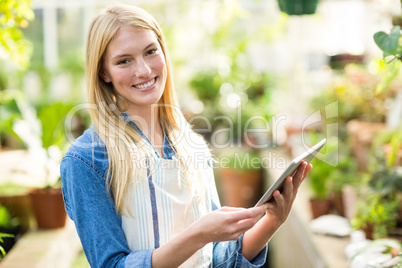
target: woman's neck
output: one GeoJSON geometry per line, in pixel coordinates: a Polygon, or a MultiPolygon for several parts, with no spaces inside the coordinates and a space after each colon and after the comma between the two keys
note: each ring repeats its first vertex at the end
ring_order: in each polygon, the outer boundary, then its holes
{"type": "Polygon", "coordinates": [[[152,105],[149,109],[145,109],[137,110],[134,112],[129,113],[130,117],[136,124],[141,130],[148,139],[160,153],[162,151],[157,149],[162,148],[163,144],[163,130],[160,123],[158,107],[156,105],[152,105]]]}

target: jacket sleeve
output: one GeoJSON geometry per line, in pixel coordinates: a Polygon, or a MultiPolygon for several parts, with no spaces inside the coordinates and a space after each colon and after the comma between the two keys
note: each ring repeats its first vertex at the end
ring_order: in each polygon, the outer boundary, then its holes
{"type": "MultiPolygon", "coordinates": [[[[225,241],[213,243],[213,267],[219,268],[228,267],[260,267],[264,265],[266,260],[268,247],[266,246],[262,249],[260,253],[250,262],[242,255],[242,244],[243,234],[237,240],[229,241],[225,241]]],[[[209,183],[210,190],[212,203],[212,210],[219,209],[220,205],[215,182],[212,174],[211,179],[209,183]]]]}
{"type": "Polygon", "coordinates": [[[89,263],[93,267],[151,267],[151,261],[152,249],[131,252],[126,241],[123,230],[121,226],[121,216],[115,211],[115,206],[110,194],[107,193],[105,182],[101,175],[83,160],[78,157],[69,156],[65,156],[61,164],[62,190],[65,204],[65,208],[69,216],[74,222],[84,250],[89,263]]]}

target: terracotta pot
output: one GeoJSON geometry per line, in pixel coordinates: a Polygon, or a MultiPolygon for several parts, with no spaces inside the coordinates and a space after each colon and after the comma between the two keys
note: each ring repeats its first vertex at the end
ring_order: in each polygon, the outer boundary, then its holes
{"type": "Polygon", "coordinates": [[[343,200],[343,197],[342,192],[334,192],[332,196],[332,201],[331,199],[333,206],[334,206],[336,211],[338,215],[344,217],[345,215],[343,200]]]}
{"type": "Polygon", "coordinates": [[[258,201],[261,196],[261,194],[263,187],[263,175],[262,170],[252,170],[248,171],[229,169],[221,169],[220,172],[222,195],[223,193],[223,205],[227,206],[238,207],[251,207],[255,205],[258,201]]]}
{"type": "Polygon", "coordinates": [[[373,233],[374,235],[374,228],[373,224],[366,224],[366,226],[362,228],[362,229],[366,236],[366,239],[373,240],[374,236],[373,233]]]}
{"type": "Polygon", "coordinates": [[[34,213],[37,223],[37,227],[45,229],[58,228],[64,227],[66,220],[66,212],[64,208],[64,203],[61,189],[56,189],[50,188],[48,189],[35,189],[30,191],[30,194],[32,202],[34,213]]]}
{"type": "Polygon", "coordinates": [[[33,211],[30,197],[27,192],[26,194],[6,195],[0,196],[0,204],[5,206],[9,210],[11,217],[15,217],[18,218],[21,225],[21,232],[24,233],[30,228],[33,218],[33,211]]]}
{"type": "Polygon", "coordinates": [[[308,201],[310,201],[310,204],[312,216],[313,219],[317,218],[321,216],[329,214],[331,209],[331,200],[329,199],[316,199],[312,198],[308,201]]]}

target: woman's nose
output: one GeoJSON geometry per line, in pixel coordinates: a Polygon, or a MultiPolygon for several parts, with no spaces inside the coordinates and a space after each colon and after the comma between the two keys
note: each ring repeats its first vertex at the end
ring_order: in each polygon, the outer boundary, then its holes
{"type": "Polygon", "coordinates": [[[141,58],[136,61],[134,74],[135,74],[136,77],[147,77],[150,75],[151,71],[151,69],[145,60],[141,58]]]}

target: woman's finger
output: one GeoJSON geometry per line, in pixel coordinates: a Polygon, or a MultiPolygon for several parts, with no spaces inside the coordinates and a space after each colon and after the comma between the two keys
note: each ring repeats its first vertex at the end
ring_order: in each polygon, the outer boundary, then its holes
{"type": "Polygon", "coordinates": [[[298,168],[297,171],[293,177],[294,185],[297,189],[303,180],[305,171],[307,164],[308,166],[307,162],[303,161],[298,168]]]}
{"type": "Polygon", "coordinates": [[[285,180],[284,186],[283,189],[283,195],[285,199],[290,199],[293,193],[293,187],[294,189],[293,180],[295,180],[291,177],[287,177],[285,180]]]}
{"type": "Polygon", "coordinates": [[[264,206],[258,206],[260,207],[255,207],[247,209],[244,209],[240,211],[235,211],[231,213],[230,218],[232,221],[236,222],[242,220],[253,218],[261,215],[262,216],[265,211],[264,206]]]}
{"type": "MultiPolygon", "coordinates": [[[[277,204],[277,205],[282,206],[284,205],[284,199],[283,197],[277,189],[273,194],[274,199],[277,204]]],[[[289,176],[287,179],[290,178],[289,176]]]]}
{"type": "Polygon", "coordinates": [[[232,207],[224,206],[222,207],[218,210],[225,212],[243,211],[247,209],[246,208],[238,207],[232,207]]]}

